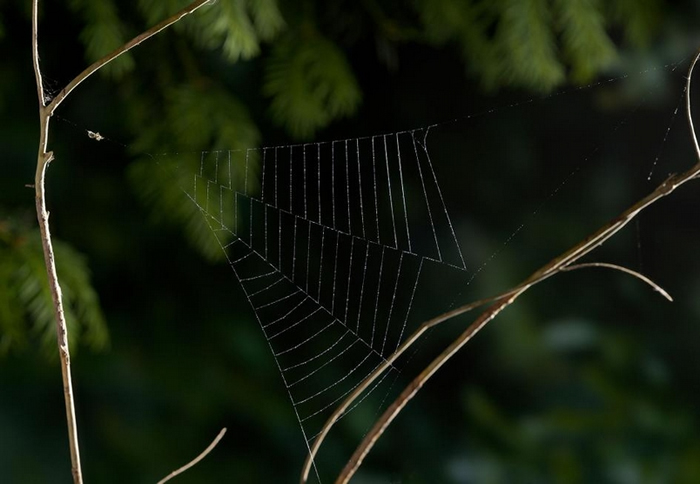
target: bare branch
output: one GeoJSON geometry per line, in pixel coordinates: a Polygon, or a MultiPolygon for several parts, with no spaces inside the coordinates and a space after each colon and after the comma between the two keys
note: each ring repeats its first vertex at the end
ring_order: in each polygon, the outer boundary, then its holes
{"type": "Polygon", "coordinates": [[[409,384],[377,421],[358,447],[335,482],[345,484],[350,480],[376,442],[405,406],[437,371],[442,366],[490,321],[506,308],[519,296],[526,291],[528,287],[524,287],[517,292],[499,299],[483,313],[409,384]]]}
{"type": "Polygon", "coordinates": [[[302,474],[301,482],[306,483],[313,463],[322,443],[332,427],[342,416],[349,407],[362,395],[364,391],[386,371],[390,368],[397,359],[408,349],[429,329],[455,317],[487,304],[492,303],[498,299],[511,294],[509,293],[476,301],[440,315],[425,322],[405,340],[389,358],[385,360],[352,391],[346,398],[334,411],[320,432],[316,437],[305,462],[302,474]]]}
{"type": "Polygon", "coordinates": [[[68,332],[62,300],[62,293],[57,274],[49,224],[49,213],[46,208],[45,193],[45,175],[46,169],[53,158],[53,152],[47,150],[49,127],[49,118],[45,104],[42,76],[38,56],[38,0],[34,0],[32,6],[32,54],[39,106],[40,132],[34,188],[36,210],[41,236],[42,245],[54,310],[56,325],[57,342],[61,367],[71,463],[71,468],[74,484],[83,484],[82,476],[75,410],[70,363],[70,356],[68,342],[68,332]]]}
{"type": "MultiPolygon", "coordinates": [[[[413,380],[378,420],[362,441],[338,477],[336,483],[345,483],[349,481],[375,443],[408,402],[412,399],[434,373],[491,320],[511,304],[523,293],[540,282],[564,270],[583,267],[584,264],[572,265],[584,256],[603,244],[625,226],[647,207],[670,194],[677,188],[689,181],[700,177],[700,146],[695,132],[691,108],[690,92],[692,75],[695,66],[700,58],[699,50],[690,66],[686,86],[686,111],[698,162],[683,174],[671,176],[648,195],[630,207],[619,216],[565,253],[554,259],[535,272],[522,283],[495,299],[495,303],[484,311],[477,319],[413,380]]],[[[339,414],[334,413],[324,426],[322,432],[318,437],[308,458],[300,482],[305,483],[308,478],[308,472],[322,439],[336,422],[339,414]]],[[[614,268],[631,274],[649,284],[670,300],[669,295],[653,282],[638,273],[611,264],[598,266],[614,268]]],[[[437,321],[434,325],[474,308],[472,303],[439,316],[430,321],[437,321]]],[[[344,410],[359,396],[354,393],[340,406],[344,410]]],[[[413,344],[417,338],[412,335],[406,343],[413,344]]],[[[417,333],[425,331],[424,327],[429,321],[420,327],[417,333]]],[[[404,352],[406,348],[402,346],[398,351],[404,352]]],[[[373,374],[369,377],[376,379],[377,375],[373,374]]],[[[381,365],[384,371],[388,365],[381,365]]],[[[396,359],[394,355],[387,361],[396,359]]]]}
{"type": "Polygon", "coordinates": [[[109,62],[212,0],[198,0],[176,14],[135,38],[102,59],[92,64],[67,85],[48,105],[44,92],[38,52],[38,18],[39,0],[32,0],[32,57],[39,104],[40,136],[38,149],[34,188],[36,209],[49,285],[53,303],[56,325],[57,341],[61,366],[73,480],[75,484],[82,484],[83,480],[82,476],[76,416],[70,364],[70,355],[68,341],[68,332],[62,298],[62,293],[56,269],[54,253],[49,224],[49,214],[46,204],[45,181],[46,171],[53,157],[53,153],[47,150],[51,115],[64,99],[84,80],[109,62]]]}
{"type": "Polygon", "coordinates": [[[674,302],[669,293],[652,280],[638,272],[628,268],[614,264],[598,262],[594,262],[592,263],[583,263],[569,266],[561,269],[564,271],[570,271],[585,268],[608,268],[626,273],[644,282],[670,302],[674,302]]]}
{"type": "Polygon", "coordinates": [[[40,105],[43,108],[45,104],[44,100],[43,81],[39,64],[38,43],[38,0],[33,0],[32,5],[32,57],[38,97],[40,105]]]}
{"type": "Polygon", "coordinates": [[[223,437],[227,429],[223,428],[216,437],[206,449],[195,458],[187,464],[172,472],[167,476],[156,483],[158,484],[162,484],[166,482],[176,476],[184,472],[195,465],[208,455],[215,447],[220,441],[223,437]]]}
{"type": "Polygon", "coordinates": [[[50,116],[55,110],[77,86],[105,65],[137,46],[149,38],[153,36],[192,13],[213,0],[196,0],[189,5],[178,12],[137,36],[125,44],[104,57],[96,61],[84,70],[69,83],[66,87],[61,90],[55,98],[51,101],[47,107],[50,116]]]}

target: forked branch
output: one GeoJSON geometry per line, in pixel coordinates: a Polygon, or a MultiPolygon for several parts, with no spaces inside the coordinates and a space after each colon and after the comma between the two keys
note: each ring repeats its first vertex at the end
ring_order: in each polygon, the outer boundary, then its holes
{"type": "Polygon", "coordinates": [[[412,345],[416,342],[427,329],[466,312],[490,303],[489,307],[457,338],[416,377],[382,415],[364,438],[338,477],[336,483],[346,483],[351,479],[374,444],[406,405],[435,373],[445,363],[490,321],[510,305],[521,295],[535,285],[563,271],[592,266],[609,268],[626,272],[644,281],[670,300],[670,296],[664,290],[644,276],[628,269],[616,265],[600,263],[575,264],[583,257],[601,245],[618,232],[645,209],[673,192],[677,188],[689,181],[700,177],[700,149],[694,126],[691,108],[691,81],[694,68],[700,58],[699,50],[689,68],[686,85],[686,113],[698,162],[684,173],[670,176],[650,194],[640,200],[599,230],[535,272],[520,284],[498,296],[462,306],[423,323],[394,353],[350,394],[331,416],[314,442],[302,472],[301,483],[306,483],[315,458],[322,443],[331,428],[358,397],[412,345]]]}
{"type": "Polygon", "coordinates": [[[96,61],[85,69],[64,87],[50,102],[47,107],[49,116],[52,115],[55,110],[78,85],[107,64],[139,45],[146,40],[179,21],[186,16],[192,13],[213,0],[196,0],[181,10],[144,32],[138,35],[123,45],[102,58],[96,61]]]}
{"type": "Polygon", "coordinates": [[[39,0],[32,0],[32,58],[39,105],[40,133],[35,180],[35,201],[45,262],[55,315],[57,338],[62,375],[73,479],[74,483],[79,484],[83,482],[80,457],[70,363],[70,355],[68,341],[68,330],[63,307],[62,294],[56,269],[49,224],[49,213],[46,206],[45,191],[45,178],[47,167],[53,159],[53,152],[47,151],[49,134],[50,119],[55,110],[78,85],[105,65],[212,0],[198,0],[157,25],[141,34],[106,56],[92,64],[72,80],[53,100],[49,101],[45,96],[38,51],[38,18],[39,0]]]}

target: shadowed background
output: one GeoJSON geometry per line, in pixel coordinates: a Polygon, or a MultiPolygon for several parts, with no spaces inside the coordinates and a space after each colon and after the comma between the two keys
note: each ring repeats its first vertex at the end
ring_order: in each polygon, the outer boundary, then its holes
{"type": "MultiPolygon", "coordinates": [[[[428,145],[468,266],[477,274],[466,289],[442,273],[421,297],[415,318],[429,318],[457,304],[506,290],[652,190],[664,178],[695,163],[684,113],[672,114],[681,100],[685,71],[698,40],[693,28],[698,12],[693,2],[580,2],[544,1],[462,2],[454,0],[403,2],[220,2],[134,50],[131,56],[80,86],[53,119],[50,147],[57,155],[48,172],[48,201],[59,269],[71,313],[74,382],[85,479],[89,482],[154,482],[198,454],[224,425],[230,430],[215,451],[178,482],[296,482],[306,447],[267,343],[231,271],[205,224],[189,224],[186,202],[142,153],[244,148],[371,135],[442,123],[431,131],[428,145]],[[85,130],[108,137],[97,143],[85,130]]],[[[553,482],[696,482],[700,475],[698,371],[700,263],[694,255],[700,236],[697,189],[692,183],[640,216],[592,259],[624,264],[651,277],[676,298],[672,305],[635,279],[598,269],[566,273],[538,287],[493,322],[427,385],[380,441],[354,482],[553,482]]],[[[0,134],[3,154],[0,183],[0,469],[7,482],[70,482],[70,466],[52,319],[35,222],[32,184],[37,140],[36,92],[31,68],[29,2],[14,0],[0,6],[0,134]]],[[[40,50],[47,89],[54,94],[87,64],[185,4],[144,0],[133,5],[75,0],[41,3],[40,50]]],[[[432,332],[402,374],[403,384],[471,321],[464,316],[432,332]]],[[[359,439],[351,430],[332,439],[319,467],[330,477],[342,466],[359,439]]]]}

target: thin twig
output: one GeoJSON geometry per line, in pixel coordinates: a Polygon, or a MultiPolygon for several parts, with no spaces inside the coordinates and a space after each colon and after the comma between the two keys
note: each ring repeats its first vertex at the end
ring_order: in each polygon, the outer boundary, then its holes
{"type": "Polygon", "coordinates": [[[51,116],[55,110],[76,87],[85,80],[105,65],[137,46],[149,38],[155,35],[213,0],[196,0],[178,12],[137,36],[104,57],[96,61],[84,70],[77,76],[51,100],[47,107],[51,116]]]}
{"type": "Polygon", "coordinates": [[[32,59],[39,102],[41,107],[45,106],[43,83],[39,62],[38,45],[38,0],[33,0],[32,7],[32,59]]]}
{"type": "Polygon", "coordinates": [[[571,265],[561,269],[563,271],[569,271],[586,268],[607,268],[623,272],[632,276],[644,282],[670,302],[674,302],[670,294],[654,281],[640,273],[631,269],[621,266],[615,264],[599,262],[594,262],[592,263],[584,263],[573,265],[571,265]]]}
{"type": "Polygon", "coordinates": [[[525,287],[511,295],[500,299],[483,313],[409,384],[382,415],[365,437],[351,457],[337,479],[336,484],[341,483],[345,484],[351,479],[361,464],[363,460],[386,429],[407,404],[431,377],[475,335],[490,321],[511,304],[516,298],[527,290],[525,287]]]}
{"type": "MultiPolygon", "coordinates": [[[[494,303],[488,308],[456,339],[417,376],[382,415],[360,444],[338,477],[336,483],[347,483],[352,477],[373,445],[405,406],[416,394],[433,374],[490,321],[511,304],[522,294],[535,285],[562,271],[580,266],[572,265],[584,256],[603,244],[625,226],[647,207],[670,194],[677,188],[689,181],[700,177],[700,147],[695,131],[691,109],[690,89],[693,70],[700,57],[699,50],[689,68],[686,86],[686,111],[698,162],[687,171],[679,175],[672,175],[651,193],[633,205],[612,221],[566,252],[548,263],[534,273],[519,285],[496,298],[494,303]]],[[[315,441],[302,472],[301,483],[307,482],[309,471],[323,439],[342,413],[335,412],[328,421],[315,441]]],[[[427,328],[474,308],[476,304],[472,303],[453,310],[423,324],[407,341],[412,344],[418,339],[413,335],[423,333],[427,328]]],[[[344,412],[358,396],[360,392],[354,392],[340,405],[344,412]]],[[[662,289],[640,274],[614,266],[649,283],[657,290],[662,289]]],[[[381,367],[383,372],[389,365],[385,363],[381,367]]],[[[402,345],[397,351],[403,352],[406,348],[402,345]]],[[[369,377],[376,379],[378,371],[369,377]]],[[[393,355],[387,361],[395,360],[393,355]]]]}
{"type": "Polygon", "coordinates": [[[401,344],[393,354],[379,365],[375,370],[362,381],[334,411],[316,438],[304,465],[301,482],[305,483],[311,470],[313,463],[322,443],[333,426],[342,416],[357,398],[375,381],[408,349],[414,345],[427,330],[441,323],[477,308],[493,302],[504,295],[478,300],[445,313],[425,322],[401,344]]]}
{"type": "Polygon", "coordinates": [[[212,0],[197,0],[181,11],[142,34],[91,65],[70,82],[48,105],[44,91],[38,51],[38,18],[39,0],[32,0],[32,58],[39,105],[40,135],[34,186],[36,208],[46,268],[55,315],[57,339],[62,375],[64,398],[67,420],[72,475],[75,484],[82,484],[83,480],[81,466],[74,398],[70,365],[70,355],[68,341],[68,332],[62,298],[62,293],[56,269],[54,253],[49,224],[49,213],[46,206],[45,181],[47,168],[53,159],[53,152],[47,150],[48,146],[50,119],[54,111],[79,84],[106,64],[200,7],[212,0]]]}
{"type": "Polygon", "coordinates": [[[184,472],[195,465],[199,462],[210,453],[223,437],[227,429],[223,428],[216,437],[206,449],[195,458],[187,464],[172,472],[167,476],[156,483],[158,484],[162,484],[176,476],[184,472]]]}

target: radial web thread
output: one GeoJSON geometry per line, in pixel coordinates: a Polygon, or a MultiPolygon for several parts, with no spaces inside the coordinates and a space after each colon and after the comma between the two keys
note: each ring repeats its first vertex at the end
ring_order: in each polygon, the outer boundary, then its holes
{"type": "MultiPolygon", "coordinates": [[[[418,293],[421,274],[427,264],[446,265],[464,272],[465,264],[426,145],[429,128],[371,137],[238,151],[200,152],[198,160],[182,160],[198,167],[185,191],[206,219],[223,250],[255,314],[273,354],[306,441],[309,447],[334,408],[396,349],[418,322],[411,319],[411,308],[418,293]]],[[[354,406],[360,405],[369,396],[383,400],[396,369],[386,373],[354,406]]]]}

